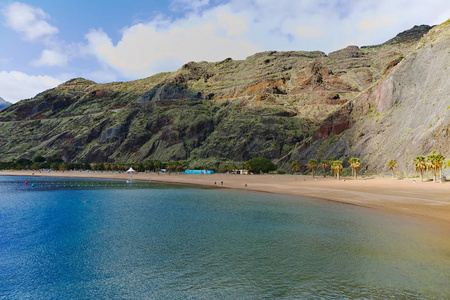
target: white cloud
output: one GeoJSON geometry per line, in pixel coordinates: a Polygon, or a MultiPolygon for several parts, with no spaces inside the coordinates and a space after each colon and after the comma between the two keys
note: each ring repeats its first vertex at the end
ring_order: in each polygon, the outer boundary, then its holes
{"type": "Polygon", "coordinates": [[[50,16],[41,9],[18,2],[8,5],[2,12],[5,17],[4,24],[23,35],[25,39],[42,43],[46,47],[36,59],[29,63],[36,67],[70,67],[71,60],[75,58],[84,59],[94,56],[102,66],[96,70],[85,71],[84,74],[93,76],[96,81],[104,82],[105,78],[112,79],[133,79],[152,75],[158,72],[175,70],[188,61],[218,61],[228,57],[235,59],[242,59],[259,51],[274,50],[319,50],[329,52],[343,48],[350,44],[355,44],[360,46],[381,43],[391,38],[396,34],[417,24],[436,24],[445,20],[440,18],[450,16],[450,7],[446,4],[448,0],[430,0],[426,3],[420,0],[389,0],[367,1],[339,0],[214,0],[171,0],[170,8],[184,12],[184,17],[174,18],[158,14],[151,22],[142,22],[122,30],[120,40],[114,43],[109,34],[101,29],[90,30],[85,36],[87,42],[82,48],[75,43],[69,44],[64,42],[57,37],[58,29],[49,23],[50,16]]]}
{"type": "Polygon", "coordinates": [[[392,15],[380,15],[382,16],[368,17],[367,17],[359,22],[358,27],[359,30],[363,32],[368,31],[379,29],[385,27],[389,28],[390,27],[394,24],[395,24],[395,17],[392,15]]]}
{"type": "Polygon", "coordinates": [[[226,30],[226,34],[231,37],[234,36],[241,36],[248,32],[248,27],[249,23],[246,17],[237,15],[230,14],[229,12],[222,11],[218,11],[216,15],[217,17],[217,27],[222,28],[226,30]]]}
{"type": "Polygon", "coordinates": [[[2,12],[5,18],[5,25],[18,32],[23,34],[25,39],[32,41],[42,37],[52,36],[58,33],[58,29],[56,27],[52,26],[45,20],[49,19],[49,15],[45,13],[42,9],[18,2],[14,2],[5,8],[2,12]]]}
{"type": "Polygon", "coordinates": [[[0,71],[0,96],[6,100],[14,103],[20,100],[34,97],[37,94],[43,91],[48,89],[53,88],[62,83],[59,79],[49,76],[39,76],[29,75],[22,72],[14,71],[8,72],[4,71],[0,71]]]}
{"type": "Polygon", "coordinates": [[[37,67],[42,66],[56,66],[63,67],[67,65],[68,59],[67,55],[59,52],[59,51],[52,50],[46,49],[41,54],[40,58],[31,62],[32,65],[37,67]]]}
{"type": "Polygon", "coordinates": [[[436,24],[445,20],[438,16],[450,15],[450,7],[447,0],[430,0],[426,2],[418,0],[388,0],[366,1],[340,0],[300,0],[296,1],[288,0],[231,0],[227,5],[232,10],[248,16],[249,24],[248,40],[252,42],[261,41],[265,50],[321,50],[327,52],[333,51],[347,46],[349,42],[360,46],[381,43],[393,37],[400,32],[419,24],[436,24]]]}
{"type": "Polygon", "coordinates": [[[171,71],[180,67],[184,63],[191,61],[215,61],[230,57],[241,59],[259,50],[258,46],[245,39],[247,21],[244,16],[233,14],[225,9],[217,8],[205,14],[193,16],[187,19],[182,19],[169,23],[165,20],[159,20],[145,24],[141,23],[124,30],[122,38],[115,46],[107,34],[100,29],[89,32],[86,36],[88,42],[87,51],[96,56],[101,63],[116,70],[124,76],[135,77],[149,76],[157,72],[171,71]]]}
{"type": "Polygon", "coordinates": [[[312,26],[304,26],[298,25],[292,28],[292,29],[296,34],[297,37],[302,38],[320,38],[323,34],[323,33],[320,28],[319,28],[312,26]]]}
{"type": "Polygon", "coordinates": [[[26,41],[36,41],[45,45],[47,49],[42,51],[40,57],[30,62],[31,65],[37,67],[45,66],[54,67],[62,67],[67,66],[69,58],[68,50],[72,49],[72,46],[66,45],[57,39],[58,30],[57,28],[49,24],[46,20],[51,17],[41,9],[19,2],[14,2],[1,11],[5,17],[5,25],[13,30],[22,34],[26,41]],[[60,51],[64,48],[66,51],[60,51]]]}
{"type": "Polygon", "coordinates": [[[106,70],[114,70],[119,74],[128,78],[134,78],[151,75],[157,72],[172,71],[189,61],[217,61],[229,57],[240,59],[259,51],[272,50],[319,50],[330,52],[354,44],[361,46],[381,43],[393,37],[398,33],[417,24],[437,24],[436,15],[442,15],[444,9],[450,16],[450,8],[446,5],[447,0],[428,0],[434,5],[418,0],[380,0],[376,1],[324,0],[276,0],[231,0],[220,5],[212,6],[209,0],[173,0],[171,6],[188,10],[184,17],[177,19],[171,19],[160,15],[150,22],[137,24],[122,31],[122,39],[117,43],[113,43],[109,35],[101,29],[90,31],[86,36],[87,42],[86,51],[96,57],[106,70]]]}

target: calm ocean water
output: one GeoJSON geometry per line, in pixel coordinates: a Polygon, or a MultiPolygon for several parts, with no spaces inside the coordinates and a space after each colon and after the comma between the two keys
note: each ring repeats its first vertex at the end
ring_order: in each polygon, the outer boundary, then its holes
{"type": "Polygon", "coordinates": [[[362,208],[297,197],[217,189],[198,188],[151,183],[131,184],[111,181],[10,177],[0,177],[0,299],[260,299],[264,298],[309,299],[335,298],[344,299],[366,298],[371,299],[450,299],[450,250],[439,242],[449,238],[434,233],[434,228],[414,220],[386,215],[362,208]]]}

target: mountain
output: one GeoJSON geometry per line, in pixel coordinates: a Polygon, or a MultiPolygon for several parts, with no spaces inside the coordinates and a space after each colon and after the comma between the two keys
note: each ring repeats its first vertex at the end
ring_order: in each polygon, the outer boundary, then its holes
{"type": "Polygon", "coordinates": [[[450,155],[448,145],[449,109],[441,110],[449,100],[448,72],[444,69],[449,62],[447,47],[449,28],[445,23],[428,31],[423,26],[402,33],[405,38],[377,46],[363,47],[352,46],[327,54],[319,51],[263,52],[239,61],[228,59],[218,62],[189,62],[175,72],[158,74],[141,80],[100,84],[81,78],[71,80],[55,88],[39,94],[35,98],[17,103],[0,112],[0,152],[4,160],[13,160],[41,155],[47,157],[55,155],[69,162],[136,162],[148,159],[171,160],[190,160],[192,164],[213,165],[220,161],[244,161],[254,157],[267,157],[286,169],[290,161],[297,160],[304,163],[310,158],[324,159],[330,156],[343,159],[351,154],[361,157],[368,171],[381,171],[387,158],[405,157],[403,151],[410,151],[409,156],[425,154],[434,149],[450,155]]]}
{"type": "Polygon", "coordinates": [[[1,110],[11,105],[13,104],[9,102],[4,100],[4,99],[0,97],[0,110],[1,110]]]}
{"type": "MultiPolygon", "coordinates": [[[[359,157],[367,168],[379,172],[388,168],[384,167],[388,160],[397,160],[401,172],[414,172],[413,159],[419,155],[428,155],[434,150],[446,157],[450,157],[450,53],[450,19],[441,25],[433,28],[418,42],[413,50],[394,67],[389,64],[385,75],[381,79],[330,115],[321,125],[318,131],[319,137],[315,143],[305,151],[293,153],[289,159],[304,160],[312,156],[321,157],[334,156],[346,161],[351,156],[359,157]],[[345,124],[349,129],[344,131],[334,129],[341,124],[345,124]]],[[[289,160],[285,159],[285,166],[289,160]]]]}

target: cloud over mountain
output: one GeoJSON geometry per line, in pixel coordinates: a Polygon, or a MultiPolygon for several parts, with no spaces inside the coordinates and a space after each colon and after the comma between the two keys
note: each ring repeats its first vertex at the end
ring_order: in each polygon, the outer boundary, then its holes
{"type": "MultiPolygon", "coordinates": [[[[183,0],[173,0],[170,8],[187,12],[181,17],[175,18],[160,14],[148,22],[142,22],[126,28],[122,31],[120,40],[115,44],[109,33],[100,28],[91,30],[85,37],[87,41],[86,51],[95,57],[105,67],[113,69],[121,76],[132,78],[152,75],[157,72],[174,70],[180,65],[189,61],[215,61],[230,57],[234,59],[241,59],[257,51],[270,50],[322,50],[328,52],[333,51],[351,44],[364,45],[384,42],[387,30],[393,37],[401,29],[416,25],[411,20],[425,18],[432,20],[437,20],[446,4],[445,0],[433,0],[434,4],[430,10],[425,12],[421,9],[415,9],[423,5],[417,0],[409,1],[407,6],[401,1],[380,0],[374,3],[336,0],[326,1],[296,1],[280,0],[275,2],[266,0],[233,0],[214,5],[206,0],[189,1],[183,0]]],[[[443,10],[450,14],[450,9],[443,10]]]]}
{"type": "Polygon", "coordinates": [[[54,77],[48,76],[35,76],[26,74],[22,72],[14,71],[8,72],[4,71],[0,71],[0,91],[2,91],[2,96],[9,101],[14,102],[31,97],[47,89],[55,87],[62,82],[54,77]]]}
{"type": "Polygon", "coordinates": [[[51,17],[41,9],[19,2],[14,2],[5,8],[2,12],[5,18],[5,25],[22,34],[24,38],[31,41],[40,38],[54,35],[58,33],[58,29],[45,21],[51,17]]]}

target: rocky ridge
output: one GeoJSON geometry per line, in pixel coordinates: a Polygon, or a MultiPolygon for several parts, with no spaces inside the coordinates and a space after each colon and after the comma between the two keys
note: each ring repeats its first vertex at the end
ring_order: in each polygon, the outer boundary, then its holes
{"type": "Polygon", "coordinates": [[[304,152],[293,153],[289,159],[305,160],[311,156],[322,157],[335,156],[344,161],[352,156],[361,158],[366,168],[379,171],[386,170],[385,164],[389,160],[394,159],[398,161],[400,171],[410,173],[414,172],[413,159],[419,155],[428,155],[434,150],[448,158],[450,154],[450,45],[450,20],[445,23],[432,29],[418,42],[413,51],[400,61],[377,82],[355,98],[327,117],[318,130],[319,139],[304,152]],[[336,124],[348,124],[349,129],[341,133],[337,133],[326,139],[320,139],[328,134],[336,124]]]}

